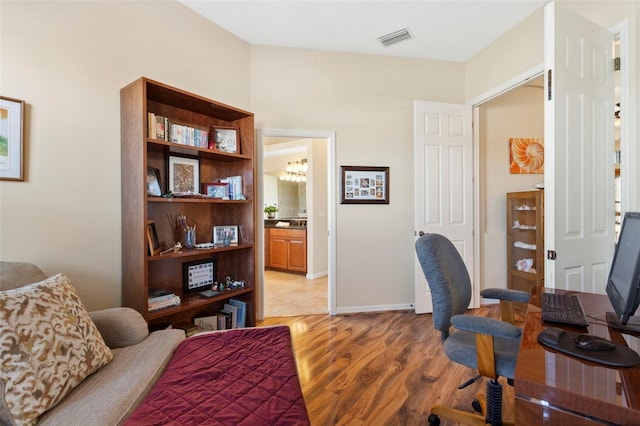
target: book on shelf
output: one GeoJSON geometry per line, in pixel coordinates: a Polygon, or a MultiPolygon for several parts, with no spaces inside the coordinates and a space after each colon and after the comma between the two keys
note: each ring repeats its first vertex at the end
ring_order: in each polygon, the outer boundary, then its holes
{"type": "Polygon", "coordinates": [[[156,121],[155,114],[152,112],[148,112],[147,122],[147,126],[148,138],[155,138],[155,134],[156,130],[155,125],[156,127],[156,121]]]}
{"type": "Polygon", "coordinates": [[[169,299],[156,302],[148,302],[148,311],[150,312],[170,307],[180,305],[181,301],[180,296],[174,295],[169,299]]]}
{"type": "Polygon", "coordinates": [[[155,138],[161,140],[166,140],[165,133],[166,127],[165,122],[166,118],[162,116],[156,115],[156,127],[155,138]]]}
{"type": "Polygon", "coordinates": [[[227,311],[231,313],[231,328],[238,328],[238,306],[230,304],[231,303],[225,303],[223,307],[225,311],[227,311]]]}
{"type": "Polygon", "coordinates": [[[218,312],[221,314],[225,317],[225,329],[230,329],[234,328],[233,324],[235,323],[232,312],[225,309],[222,309],[218,312]]]}
{"type": "Polygon", "coordinates": [[[242,176],[231,176],[223,179],[219,179],[219,182],[228,184],[229,198],[231,200],[240,200],[244,199],[244,195],[242,189],[242,176]]]}
{"type": "Polygon", "coordinates": [[[188,126],[171,123],[167,123],[168,131],[168,136],[167,140],[173,143],[200,148],[207,148],[208,140],[207,131],[188,126]]]}
{"type": "Polygon", "coordinates": [[[209,316],[203,317],[194,318],[194,322],[201,330],[208,331],[213,331],[217,330],[218,323],[217,316],[209,316]]]}
{"type": "Polygon", "coordinates": [[[238,328],[242,328],[246,327],[246,322],[247,302],[231,298],[233,299],[229,299],[229,304],[237,307],[237,316],[236,323],[238,328]]]}
{"type": "Polygon", "coordinates": [[[217,329],[220,330],[225,330],[226,328],[226,316],[220,312],[216,314],[217,322],[217,329]]]}
{"type": "Polygon", "coordinates": [[[148,136],[149,138],[167,141],[168,139],[168,134],[169,122],[168,118],[163,116],[157,115],[152,112],[148,112],[148,136]]]}
{"type": "Polygon", "coordinates": [[[173,293],[157,288],[152,288],[154,289],[149,289],[148,294],[148,302],[151,303],[160,302],[172,299],[174,295],[173,293]]]}

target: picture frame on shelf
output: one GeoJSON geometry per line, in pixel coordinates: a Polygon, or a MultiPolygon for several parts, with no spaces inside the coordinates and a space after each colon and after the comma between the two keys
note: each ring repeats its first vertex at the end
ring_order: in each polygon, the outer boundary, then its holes
{"type": "Polygon", "coordinates": [[[202,184],[202,193],[207,196],[211,198],[218,199],[229,199],[229,184],[225,182],[206,182],[202,184]]]}
{"type": "Polygon", "coordinates": [[[162,196],[161,186],[160,181],[160,174],[159,169],[151,167],[147,167],[147,195],[154,196],[162,196]]]}
{"type": "Polygon", "coordinates": [[[341,187],[342,191],[341,204],[389,204],[389,167],[355,166],[341,166],[341,187]]]}
{"type": "Polygon", "coordinates": [[[24,170],[24,110],[25,102],[21,100],[0,96],[0,180],[21,181],[25,181],[24,170]]]}
{"type": "Polygon", "coordinates": [[[235,127],[228,127],[212,126],[211,133],[212,143],[209,148],[219,151],[235,154],[239,154],[239,129],[235,127]]]}
{"type": "Polygon", "coordinates": [[[198,194],[200,185],[199,182],[199,160],[195,158],[176,156],[169,156],[168,161],[168,175],[169,191],[175,194],[198,194]]]}
{"type": "Polygon", "coordinates": [[[215,246],[238,245],[238,225],[230,225],[228,226],[213,226],[213,242],[215,246]]]}
{"type": "Polygon", "coordinates": [[[213,284],[216,279],[216,259],[212,258],[182,263],[183,271],[183,294],[189,294],[211,289],[213,284]]]}
{"type": "Polygon", "coordinates": [[[148,245],[148,252],[150,256],[155,256],[161,252],[161,246],[158,237],[154,220],[147,220],[146,232],[148,245]]]}

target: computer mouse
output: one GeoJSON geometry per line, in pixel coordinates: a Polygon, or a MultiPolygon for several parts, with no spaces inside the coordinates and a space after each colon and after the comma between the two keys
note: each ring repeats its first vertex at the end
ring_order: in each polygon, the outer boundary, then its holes
{"type": "Polygon", "coordinates": [[[603,338],[594,335],[586,334],[582,334],[577,336],[574,340],[575,345],[579,348],[584,350],[591,351],[609,351],[615,349],[615,344],[612,342],[603,338]]]}

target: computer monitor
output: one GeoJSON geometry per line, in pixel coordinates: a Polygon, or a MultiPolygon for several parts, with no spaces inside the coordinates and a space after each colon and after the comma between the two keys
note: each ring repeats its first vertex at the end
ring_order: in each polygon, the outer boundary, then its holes
{"type": "Polygon", "coordinates": [[[615,312],[607,312],[607,322],[613,327],[629,331],[640,332],[640,317],[633,317],[640,303],[640,212],[627,212],[624,216],[620,233],[616,247],[606,287],[606,292],[615,312]]]}

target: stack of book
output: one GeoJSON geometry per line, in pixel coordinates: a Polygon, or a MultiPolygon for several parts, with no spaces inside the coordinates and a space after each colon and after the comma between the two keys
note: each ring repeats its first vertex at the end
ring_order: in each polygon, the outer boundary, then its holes
{"type": "Polygon", "coordinates": [[[217,330],[223,330],[237,328],[244,328],[246,325],[246,320],[247,302],[235,299],[230,299],[216,315],[204,317],[194,318],[195,325],[199,327],[202,330],[210,331],[217,330]]]}
{"type": "Polygon", "coordinates": [[[172,142],[177,144],[203,148],[208,148],[208,132],[204,130],[182,125],[171,123],[167,117],[160,116],[152,112],[148,112],[148,134],[149,138],[172,142]]]}
{"type": "Polygon", "coordinates": [[[242,176],[230,176],[219,180],[223,183],[228,183],[229,187],[229,199],[234,200],[240,200],[244,199],[244,196],[242,188],[242,176]]]}
{"type": "Polygon", "coordinates": [[[148,311],[150,312],[169,307],[173,306],[180,305],[181,301],[180,297],[174,294],[161,289],[150,289],[148,296],[148,311]]]}

